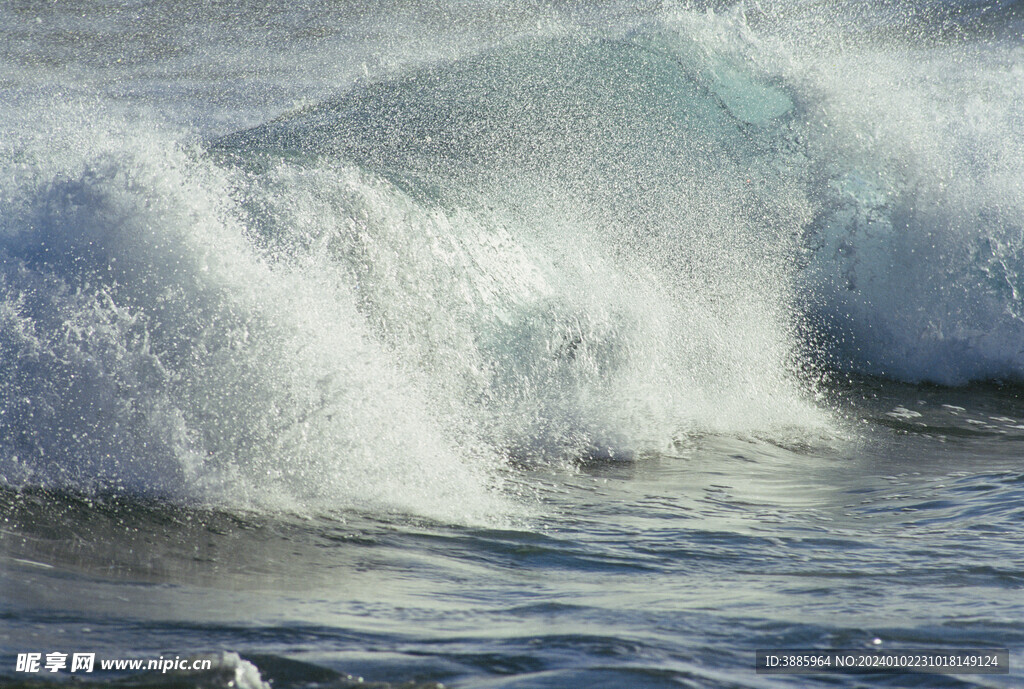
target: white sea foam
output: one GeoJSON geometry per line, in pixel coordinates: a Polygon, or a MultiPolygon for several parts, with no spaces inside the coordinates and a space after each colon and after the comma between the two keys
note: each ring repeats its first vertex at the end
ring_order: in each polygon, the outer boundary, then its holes
{"type": "Polygon", "coordinates": [[[672,10],[603,37],[546,27],[464,59],[464,47],[420,70],[380,71],[353,89],[347,71],[339,95],[258,128],[200,146],[193,131],[160,128],[161,117],[107,98],[60,105],[29,90],[3,109],[0,343],[0,472],[8,483],[136,492],[262,508],[396,510],[470,522],[506,519],[521,510],[507,482],[513,462],[639,456],[708,432],[799,444],[843,435],[821,400],[816,371],[834,362],[851,370],[946,382],[1022,374],[1021,276],[1020,71],[1013,59],[978,58],[964,73],[985,76],[977,83],[939,81],[949,55],[863,51],[820,59],[781,39],[752,32],[741,12],[719,15],[672,10]]]}
{"type": "Polygon", "coordinates": [[[163,137],[125,127],[110,134],[78,122],[73,145],[27,152],[38,182],[23,184],[3,221],[3,409],[3,472],[9,481],[137,491],[246,505],[391,508],[472,521],[486,520],[507,509],[498,495],[497,457],[486,449],[456,442],[403,368],[367,330],[350,286],[298,265],[273,264],[253,249],[232,199],[232,178],[163,137]]]}
{"type": "Polygon", "coordinates": [[[973,380],[1002,379],[1020,380],[1024,375],[1024,261],[1024,102],[1024,71],[1020,69],[1021,49],[961,45],[941,49],[872,47],[800,56],[797,81],[816,99],[808,114],[807,139],[821,178],[819,219],[808,233],[813,250],[804,289],[828,322],[842,363],[856,370],[906,380],[959,385],[973,380]]]}

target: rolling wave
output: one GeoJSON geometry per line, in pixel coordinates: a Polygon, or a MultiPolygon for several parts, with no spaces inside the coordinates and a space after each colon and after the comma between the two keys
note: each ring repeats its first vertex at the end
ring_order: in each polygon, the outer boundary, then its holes
{"type": "Polygon", "coordinates": [[[656,18],[608,35],[522,37],[475,54],[367,80],[333,98],[197,147],[186,135],[75,108],[41,108],[37,136],[25,136],[4,150],[0,234],[0,473],[7,484],[137,492],[260,507],[390,509],[466,521],[495,521],[519,513],[509,463],[629,457],[670,451],[703,432],[802,443],[839,438],[844,433],[827,404],[823,372],[834,369],[945,383],[1023,376],[1022,265],[1021,68],[1013,53],[977,56],[969,71],[982,81],[938,79],[952,68],[950,51],[869,47],[822,56],[776,33],[755,34],[741,14],[665,10],[656,18]]]}

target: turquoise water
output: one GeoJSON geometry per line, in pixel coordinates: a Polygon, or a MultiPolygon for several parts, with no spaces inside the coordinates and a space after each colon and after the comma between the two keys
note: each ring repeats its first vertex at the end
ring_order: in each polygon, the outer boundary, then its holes
{"type": "Polygon", "coordinates": [[[1024,653],[1022,537],[1024,149],[1021,17],[1015,4],[763,2],[743,5],[538,5],[514,10],[485,3],[367,8],[343,5],[51,4],[26,2],[2,8],[0,155],[0,685],[11,686],[246,687],[516,687],[1017,686],[1024,653]],[[755,649],[1009,649],[1009,675],[756,675],[755,649]],[[116,659],[211,659],[204,671],[23,672],[18,656],[56,652],[116,659]]]}

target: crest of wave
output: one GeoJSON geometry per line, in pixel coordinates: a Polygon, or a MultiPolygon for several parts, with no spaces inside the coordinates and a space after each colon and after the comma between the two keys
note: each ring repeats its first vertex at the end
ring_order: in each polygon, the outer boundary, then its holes
{"type": "Polygon", "coordinates": [[[500,460],[491,450],[465,437],[451,421],[439,417],[414,380],[367,329],[351,287],[312,267],[276,262],[255,250],[234,200],[236,180],[176,143],[170,135],[121,124],[99,124],[68,113],[51,112],[53,137],[20,143],[3,152],[5,212],[0,227],[0,415],[0,473],[8,483],[103,491],[122,490],[244,506],[307,509],[357,508],[398,510],[464,521],[500,520],[512,508],[500,489],[500,460]]]}

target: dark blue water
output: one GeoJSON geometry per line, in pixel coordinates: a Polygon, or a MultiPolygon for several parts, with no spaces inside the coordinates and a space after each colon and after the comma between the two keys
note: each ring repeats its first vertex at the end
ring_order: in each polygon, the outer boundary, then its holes
{"type": "Polygon", "coordinates": [[[762,2],[663,6],[562,4],[509,8],[483,3],[393,6],[15,3],[0,8],[0,676],[1,686],[324,688],[357,687],[1015,687],[1023,681],[1024,590],[1024,57],[1019,6],[1001,2],[762,2]],[[1009,649],[1008,675],[756,675],[755,649],[1009,649]],[[29,653],[95,653],[95,670],[25,671],[29,653]],[[102,670],[110,659],[210,659],[201,671],[102,670]]]}

